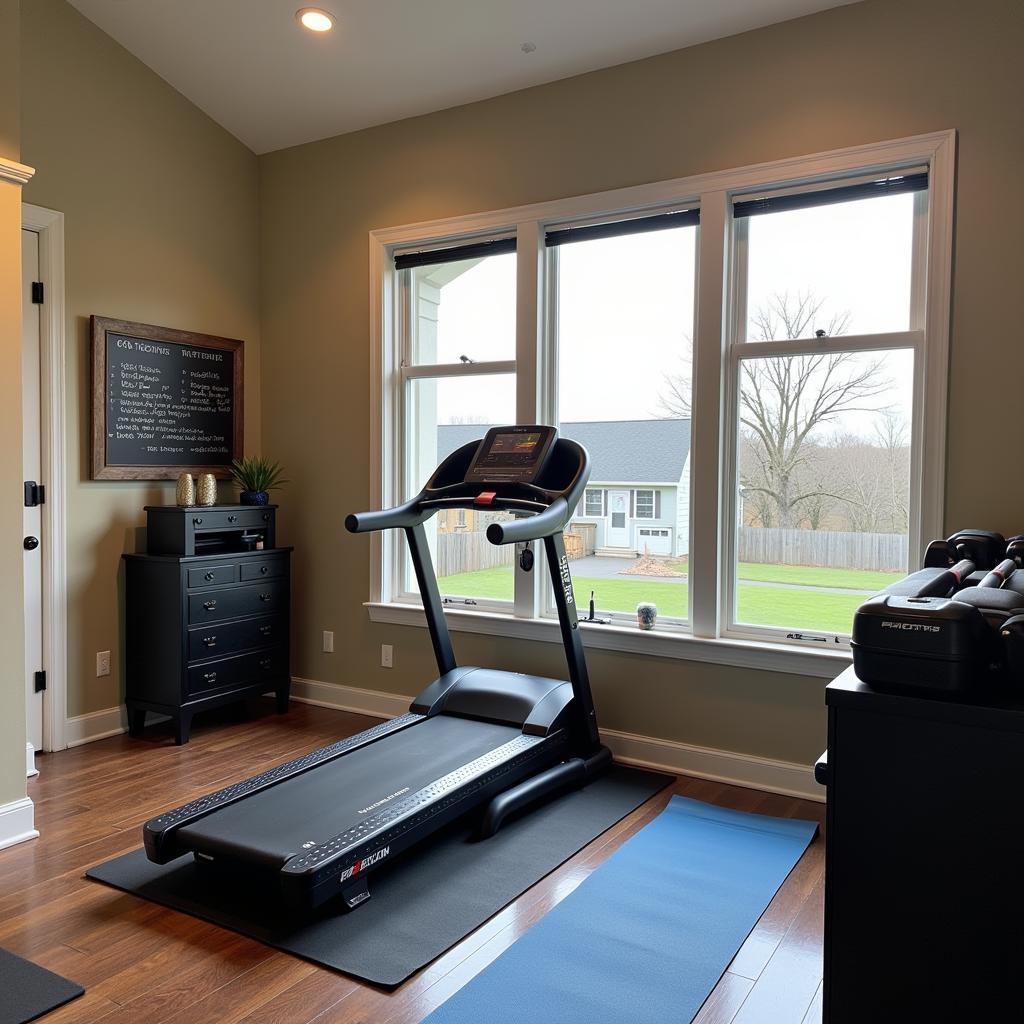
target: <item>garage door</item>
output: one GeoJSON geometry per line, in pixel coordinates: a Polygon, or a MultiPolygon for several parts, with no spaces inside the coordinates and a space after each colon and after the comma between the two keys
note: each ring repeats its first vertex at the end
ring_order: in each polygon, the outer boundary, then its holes
{"type": "Polygon", "coordinates": [[[646,549],[650,554],[667,555],[672,553],[670,530],[655,528],[639,528],[637,547],[641,553],[646,549]]]}

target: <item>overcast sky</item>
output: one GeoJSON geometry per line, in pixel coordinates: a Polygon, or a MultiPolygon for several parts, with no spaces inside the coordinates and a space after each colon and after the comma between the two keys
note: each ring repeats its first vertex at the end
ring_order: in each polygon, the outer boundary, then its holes
{"type": "MultiPolygon", "coordinates": [[[[616,420],[661,417],[666,377],[683,371],[693,328],[695,228],[679,228],[559,247],[559,412],[561,420],[616,420]]],[[[818,320],[824,329],[833,314],[848,313],[847,335],[908,329],[913,196],[903,195],[750,218],[748,309],[752,312],[776,295],[810,293],[824,302],[818,320]]],[[[510,254],[486,259],[443,287],[439,318],[438,361],[449,362],[465,355],[477,361],[515,358],[515,256],[510,254]]],[[[510,376],[441,381],[438,386],[439,420],[515,421],[514,382],[510,376]]],[[[909,417],[912,372],[909,354],[886,356],[893,387],[880,403],[899,408],[909,417]]],[[[845,416],[841,429],[870,435],[874,415],[845,416]]]]}

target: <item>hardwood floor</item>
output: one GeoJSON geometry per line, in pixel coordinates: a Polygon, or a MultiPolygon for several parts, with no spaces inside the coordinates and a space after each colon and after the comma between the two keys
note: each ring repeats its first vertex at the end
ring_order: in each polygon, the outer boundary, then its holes
{"type": "MultiPolygon", "coordinates": [[[[246,717],[198,718],[190,745],[175,748],[168,725],[151,728],[141,740],[121,736],[39,758],[40,777],[28,781],[41,839],[0,852],[0,945],[83,984],[87,995],[46,1017],[47,1024],[162,1024],[358,1024],[415,1024],[472,978],[577,885],[632,834],[658,814],[673,792],[746,811],[823,820],[823,805],[687,778],[647,802],[394,992],[386,992],[271,949],[252,940],[84,879],[87,867],[140,846],[140,825],[154,814],[373,724],[362,717],[294,703],[287,716],[275,716],[268,701],[246,717]]],[[[696,1018],[697,1024],[815,1024],[820,1021],[823,843],[820,834],[784,885],[696,1018]]]]}

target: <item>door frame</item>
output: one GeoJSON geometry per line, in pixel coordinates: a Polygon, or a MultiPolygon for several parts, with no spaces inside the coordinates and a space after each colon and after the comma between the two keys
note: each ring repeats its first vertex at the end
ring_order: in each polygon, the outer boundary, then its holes
{"type": "Polygon", "coordinates": [[[631,527],[631,508],[632,502],[631,489],[627,487],[610,488],[606,491],[608,496],[606,536],[606,546],[628,549],[632,540],[631,527]],[[626,502],[624,526],[622,528],[623,543],[618,544],[612,543],[613,520],[614,512],[612,506],[612,499],[615,494],[624,495],[626,502]]]}
{"type": "Polygon", "coordinates": [[[41,438],[42,478],[46,487],[46,499],[42,506],[43,548],[43,654],[47,677],[47,688],[43,695],[43,751],[66,749],[67,688],[67,524],[66,501],[66,343],[64,214],[23,202],[22,207],[22,228],[36,232],[39,237],[40,277],[44,286],[44,302],[40,311],[41,438]]]}

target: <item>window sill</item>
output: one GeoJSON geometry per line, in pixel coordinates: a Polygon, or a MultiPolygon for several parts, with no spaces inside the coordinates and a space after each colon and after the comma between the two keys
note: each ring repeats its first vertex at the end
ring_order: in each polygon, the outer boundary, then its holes
{"type": "MultiPolygon", "coordinates": [[[[662,630],[646,631],[620,625],[596,625],[581,625],[585,646],[592,650],[606,650],[831,679],[849,666],[852,657],[848,651],[823,651],[790,644],[725,638],[711,639],[662,630]]],[[[446,608],[445,615],[451,631],[555,643],[560,643],[558,623],[552,619],[520,619],[506,614],[446,608]]],[[[366,602],[370,620],[374,622],[425,628],[426,622],[420,606],[410,604],[366,602]]]]}

